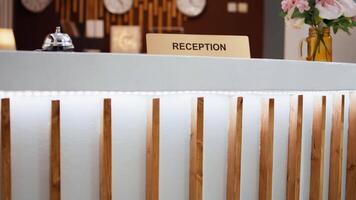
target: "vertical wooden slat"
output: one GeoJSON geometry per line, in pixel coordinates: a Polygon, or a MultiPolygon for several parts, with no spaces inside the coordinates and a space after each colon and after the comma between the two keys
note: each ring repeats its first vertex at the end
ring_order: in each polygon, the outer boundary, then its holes
{"type": "Polygon", "coordinates": [[[153,0],[153,13],[156,17],[158,15],[158,11],[159,5],[158,4],[158,0],[153,0]]]}
{"type": "Polygon", "coordinates": [[[171,1],[169,1],[168,3],[167,1],[167,6],[168,8],[166,13],[168,14],[166,14],[167,18],[166,21],[167,31],[171,31],[172,27],[172,15],[171,11],[172,13],[171,6],[171,1]]]}
{"type": "Polygon", "coordinates": [[[157,30],[158,28],[158,33],[162,33],[163,23],[163,12],[162,7],[159,7],[158,10],[158,25],[157,30]]]}
{"type": "Polygon", "coordinates": [[[147,121],[146,156],[146,200],[159,200],[159,144],[160,110],[160,99],[153,99],[149,109],[147,121]]]}
{"type": "Polygon", "coordinates": [[[240,200],[240,188],[241,166],[241,156],[242,134],[242,129],[243,107],[243,97],[239,97],[233,100],[232,106],[230,110],[229,128],[228,143],[228,149],[227,172],[227,187],[226,200],[240,200]]]}
{"type": "Polygon", "coordinates": [[[71,0],[67,0],[66,3],[66,17],[64,17],[68,20],[70,20],[71,7],[72,5],[71,0]]]}
{"type": "Polygon", "coordinates": [[[325,134],[326,100],[326,96],[321,97],[315,97],[314,102],[313,120],[312,131],[312,138],[311,161],[310,184],[310,200],[323,200],[323,184],[324,162],[324,152],[325,134]]]}
{"type": "Polygon", "coordinates": [[[153,27],[153,5],[150,1],[148,9],[148,32],[151,32],[153,27]]]}
{"type": "Polygon", "coordinates": [[[183,17],[181,12],[177,12],[177,25],[178,27],[182,27],[183,25],[183,17]]]}
{"type": "Polygon", "coordinates": [[[356,145],[356,93],[352,93],[350,97],[349,119],[348,140],[347,160],[346,183],[346,200],[355,200],[356,198],[356,145]]]}
{"type": "Polygon", "coordinates": [[[140,4],[139,7],[139,15],[138,19],[139,18],[138,20],[141,31],[142,33],[144,29],[143,24],[144,26],[144,9],[142,4],[140,4]]]}
{"type": "Polygon", "coordinates": [[[60,10],[60,0],[55,0],[55,12],[57,12],[57,14],[60,10]]]}
{"type": "Polygon", "coordinates": [[[104,4],[103,0],[99,0],[98,4],[99,14],[99,18],[102,18],[104,15],[104,4]]]}
{"type": "Polygon", "coordinates": [[[171,6],[172,12],[172,17],[176,17],[177,15],[177,7],[176,6],[177,2],[176,1],[178,0],[172,0],[172,8],[171,6]]]}
{"type": "Polygon", "coordinates": [[[134,0],[134,6],[136,9],[139,5],[139,0],[134,0]]]}
{"type": "Polygon", "coordinates": [[[84,0],[79,0],[79,22],[82,23],[84,22],[84,0]]]}
{"type": "Polygon", "coordinates": [[[101,136],[100,151],[101,149],[100,156],[100,200],[111,200],[112,198],[112,133],[111,110],[111,99],[104,99],[103,123],[103,130],[101,136]]]}
{"type": "Polygon", "coordinates": [[[134,10],[132,9],[130,9],[129,14],[129,25],[134,25],[135,15],[134,14],[134,10]]]}
{"type": "Polygon", "coordinates": [[[328,196],[329,200],[341,200],[342,173],[342,165],[343,143],[344,109],[344,105],[345,99],[344,95],[334,95],[333,100],[333,105],[332,128],[331,134],[330,153],[330,157],[329,180],[329,194],[328,196]]]}
{"type": "Polygon", "coordinates": [[[64,0],[62,0],[60,10],[60,19],[63,20],[65,19],[66,9],[65,11],[66,7],[66,1],[64,0]]]}
{"type": "Polygon", "coordinates": [[[8,99],[2,99],[1,102],[1,159],[2,157],[1,164],[1,192],[1,199],[4,200],[11,200],[12,196],[11,191],[12,184],[11,179],[11,143],[10,116],[10,100],[8,99]]]}
{"type": "Polygon", "coordinates": [[[60,101],[56,100],[57,101],[52,101],[51,120],[51,130],[50,145],[51,143],[50,150],[50,199],[53,200],[60,200],[61,198],[61,180],[60,159],[60,101]]]}
{"type": "Polygon", "coordinates": [[[78,0],[72,0],[72,9],[73,13],[77,13],[78,11],[78,0]]]}
{"type": "Polygon", "coordinates": [[[144,11],[145,10],[149,9],[148,8],[148,4],[149,0],[143,0],[144,11]]]}
{"type": "Polygon", "coordinates": [[[300,174],[301,156],[302,134],[303,109],[303,98],[302,94],[297,96],[292,96],[290,105],[289,128],[288,149],[287,172],[287,191],[286,195],[287,195],[286,199],[291,200],[300,200],[300,174]]]}
{"type": "Polygon", "coordinates": [[[190,150],[190,157],[189,190],[189,200],[202,200],[203,173],[203,150],[204,116],[204,97],[199,97],[193,106],[192,117],[191,127],[190,150]]]}
{"type": "Polygon", "coordinates": [[[260,139],[260,154],[259,189],[259,200],[272,200],[272,183],[273,161],[273,145],[274,123],[274,99],[264,99],[262,102],[261,122],[260,139]]]}

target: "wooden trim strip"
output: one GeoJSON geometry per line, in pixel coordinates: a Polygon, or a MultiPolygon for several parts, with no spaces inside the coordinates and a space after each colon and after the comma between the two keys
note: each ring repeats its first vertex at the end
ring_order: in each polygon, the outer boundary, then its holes
{"type": "Polygon", "coordinates": [[[85,13],[84,8],[84,0],[79,0],[79,22],[82,23],[84,22],[84,13],[85,15],[84,11],[85,13]]]}
{"type": "Polygon", "coordinates": [[[143,28],[144,24],[144,9],[142,4],[140,4],[139,7],[139,13],[138,20],[141,31],[142,34],[144,31],[144,26],[143,28]]]}
{"type": "Polygon", "coordinates": [[[111,200],[112,198],[112,130],[111,107],[111,99],[104,99],[103,123],[103,130],[101,136],[100,151],[101,149],[100,156],[100,200],[111,200]]]}
{"type": "Polygon", "coordinates": [[[166,22],[167,30],[169,33],[172,29],[172,15],[171,10],[172,12],[171,7],[171,1],[168,1],[167,4],[168,10],[167,8],[166,17],[167,15],[166,22]]]}
{"type": "Polygon", "coordinates": [[[191,131],[190,150],[190,157],[189,190],[189,200],[202,200],[203,173],[203,151],[204,117],[204,98],[199,96],[195,102],[192,113],[191,131]]]}
{"type": "Polygon", "coordinates": [[[347,152],[347,156],[346,187],[346,200],[355,200],[356,198],[356,145],[356,93],[352,93],[350,96],[349,120],[348,141],[347,152]]]}
{"type": "Polygon", "coordinates": [[[162,7],[159,7],[158,10],[158,25],[157,27],[158,33],[162,33],[163,29],[163,12],[162,7]]]}
{"type": "Polygon", "coordinates": [[[273,156],[273,145],[274,123],[274,99],[266,99],[262,101],[261,119],[260,142],[260,159],[259,192],[259,200],[272,200],[272,190],[273,156]]]}
{"type": "Polygon", "coordinates": [[[159,200],[159,142],[160,120],[160,99],[152,99],[152,104],[149,109],[147,120],[147,128],[146,149],[146,200],[159,200]]]}
{"type": "Polygon", "coordinates": [[[177,16],[177,8],[176,3],[177,5],[177,0],[172,0],[172,8],[171,6],[172,12],[172,17],[176,18],[175,17],[177,16]]]}
{"type": "Polygon", "coordinates": [[[291,200],[300,200],[300,174],[301,156],[302,134],[303,112],[303,95],[298,95],[296,96],[292,96],[290,106],[289,127],[288,149],[287,170],[287,188],[286,199],[291,200]]]}
{"type": "Polygon", "coordinates": [[[61,179],[60,158],[60,105],[60,101],[56,100],[57,101],[52,101],[52,103],[51,108],[52,106],[51,115],[51,135],[50,139],[51,143],[50,150],[50,199],[53,200],[60,200],[61,198],[61,179]]]}
{"type": "Polygon", "coordinates": [[[243,108],[243,97],[239,97],[233,100],[230,111],[229,127],[228,144],[228,149],[227,172],[227,187],[226,200],[240,200],[240,188],[241,166],[241,156],[242,134],[242,130],[243,108]]]}
{"type": "Polygon", "coordinates": [[[329,194],[328,196],[329,200],[341,200],[342,173],[342,165],[343,143],[344,109],[345,99],[344,95],[334,95],[333,100],[333,106],[332,129],[331,133],[330,156],[329,180],[329,194]]]}
{"type": "Polygon", "coordinates": [[[153,27],[153,5],[150,1],[148,8],[148,32],[152,32],[153,30],[152,31],[153,27]]]}
{"type": "Polygon", "coordinates": [[[315,97],[314,102],[313,120],[312,131],[312,138],[311,161],[310,184],[310,199],[311,200],[323,200],[323,184],[324,162],[324,152],[325,134],[326,100],[326,96],[321,97],[315,97]]]}
{"type": "Polygon", "coordinates": [[[11,172],[11,136],[10,115],[10,99],[2,99],[1,102],[1,159],[2,157],[1,164],[1,198],[3,200],[11,200],[12,196],[11,189],[12,191],[11,172]]]}

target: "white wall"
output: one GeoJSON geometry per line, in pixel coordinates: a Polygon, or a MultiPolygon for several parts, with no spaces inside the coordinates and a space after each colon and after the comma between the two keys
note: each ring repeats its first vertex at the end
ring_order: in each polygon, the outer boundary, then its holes
{"type": "MultiPolygon", "coordinates": [[[[336,34],[338,35],[333,35],[333,60],[336,62],[345,62],[356,63],[356,29],[351,31],[352,35],[351,36],[341,31],[336,34]]],[[[302,29],[298,30],[285,26],[285,48],[284,55],[285,59],[297,60],[301,59],[300,55],[299,50],[300,41],[307,36],[308,32],[308,27],[306,26],[302,29]]]]}

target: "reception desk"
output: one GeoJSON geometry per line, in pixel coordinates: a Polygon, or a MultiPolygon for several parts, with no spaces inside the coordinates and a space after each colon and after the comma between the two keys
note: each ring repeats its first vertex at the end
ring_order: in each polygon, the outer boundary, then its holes
{"type": "Polygon", "coordinates": [[[280,60],[160,56],[113,54],[19,52],[0,52],[0,98],[9,102],[9,112],[2,111],[4,119],[11,119],[11,123],[1,125],[10,129],[11,140],[6,139],[11,145],[11,190],[12,199],[47,199],[59,191],[63,200],[94,199],[107,199],[105,193],[115,199],[138,200],[147,199],[176,200],[220,200],[238,196],[242,199],[299,199],[317,199],[340,194],[343,199],[355,199],[356,169],[356,96],[353,92],[356,88],[356,64],[307,62],[280,60]],[[60,129],[60,138],[56,141],[61,147],[53,145],[53,137],[60,129]],[[59,178],[54,181],[52,175],[57,172],[59,178]],[[60,173],[54,169],[53,165],[60,167],[60,173]],[[53,152],[53,148],[58,148],[60,154],[53,152]],[[61,110],[54,111],[54,104],[61,110]],[[56,157],[58,164],[51,159],[56,157]]]}

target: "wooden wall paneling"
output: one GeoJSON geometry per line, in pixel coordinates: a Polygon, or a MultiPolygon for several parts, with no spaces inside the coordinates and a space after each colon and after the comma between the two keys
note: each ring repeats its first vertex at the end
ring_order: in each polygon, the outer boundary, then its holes
{"type": "Polygon", "coordinates": [[[153,5],[150,1],[148,9],[148,32],[151,32],[153,27],[153,14],[154,16],[153,11],[153,5]]]}
{"type": "Polygon", "coordinates": [[[166,16],[167,16],[166,22],[167,30],[168,31],[170,32],[172,29],[172,12],[171,5],[171,1],[168,1],[167,4],[166,14],[167,12],[166,16]]]}
{"type": "Polygon", "coordinates": [[[148,8],[149,0],[143,0],[144,11],[145,10],[149,9],[148,8]]]}
{"type": "Polygon", "coordinates": [[[183,25],[183,17],[181,12],[177,12],[177,25],[178,27],[182,27],[183,25]]]}
{"type": "Polygon", "coordinates": [[[324,152],[325,134],[326,100],[326,96],[321,96],[323,97],[316,96],[314,100],[313,122],[312,129],[312,138],[311,161],[310,184],[310,200],[323,200],[323,185],[324,163],[324,152]]]}
{"type": "Polygon", "coordinates": [[[72,0],[72,9],[73,13],[77,13],[78,11],[78,0],[72,0]]]}
{"type": "Polygon", "coordinates": [[[111,14],[110,12],[110,26],[112,22],[113,23],[116,23],[116,16],[118,15],[114,14],[111,14]]]}
{"type": "Polygon", "coordinates": [[[139,0],[134,0],[134,7],[137,8],[139,7],[139,0]]]}
{"type": "Polygon", "coordinates": [[[98,6],[99,12],[99,18],[102,18],[104,15],[105,10],[104,5],[104,4],[103,0],[99,0],[98,6]]]}
{"type": "Polygon", "coordinates": [[[177,16],[177,10],[176,3],[177,5],[177,0],[172,0],[172,8],[171,6],[172,13],[172,17],[176,18],[175,17],[177,16]]]}
{"type": "Polygon", "coordinates": [[[157,26],[158,33],[162,33],[163,25],[163,12],[162,7],[159,7],[158,10],[158,28],[157,26]]]}
{"type": "Polygon", "coordinates": [[[129,25],[134,25],[135,18],[134,11],[133,9],[130,9],[129,14],[129,25]]]}
{"type": "Polygon", "coordinates": [[[71,12],[71,4],[72,6],[71,0],[66,0],[66,15],[65,19],[68,20],[70,20],[71,12]]]}
{"type": "Polygon", "coordinates": [[[60,0],[55,0],[55,12],[57,12],[57,14],[60,10],[60,0]]]}
{"type": "Polygon", "coordinates": [[[204,97],[200,97],[195,100],[193,107],[192,116],[191,128],[190,147],[190,153],[189,186],[189,200],[202,200],[203,175],[203,146],[204,124],[204,97]]]}
{"type": "Polygon", "coordinates": [[[65,0],[62,0],[60,10],[60,19],[63,20],[65,19],[66,9],[65,11],[66,7],[66,3],[65,0]]]}
{"type": "Polygon", "coordinates": [[[153,13],[156,17],[158,15],[158,11],[159,5],[158,0],[153,0],[153,13]]]}
{"type": "Polygon", "coordinates": [[[343,143],[344,109],[345,99],[345,95],[334,95],[333,100],[332,128],[331,132],[330,155],[329,181],[329,189],[328,200],[341,200],[342,175],[342,165],[343,143]]]}
{"type": "Polygon", "coordinates": [[[261,123],[260,138],[260,154],[259,189],[259,200],[272,200],[272,186],[273,164],[273,145],[274,123],[274,99],[263,99],[262,102],[261,123]]]}
{"type": "Polygon", "coordinates": [[[290,109],[289,124],[288,150],[287,167],[287,188],[286,199],[291,200],[300,200],[300,173],[301,157],[302,135],[303,109],[303,95],[296,95],[291,97],[290,109]]]}
{"type": "Polygon", "coordinates": [[[167,10],[167,2],[168,4],[167,0],[162,0],[162,8],[163,12],[166,12],[167,10]]]}
{"type": "Polygon", "coordinates": [[[159,200],[159,148],[160,114],[160,99],[152,99],[152,103],[149,108],[147,120],[147,128],[146,149],[146,200],[159,200]]]}
{"type": "Polygon", "coordinates": [[[84,0],[79,0],[79,22],[82,23],[84,22],[84,13],[85,15],[84,10],[84,0]]]}
{"type": "Polygon", "coordinates": [[[123,20],[121,14],[119,17],[118,15],[117,24],[118,25],[122,25],[123,24],[123,20]]]}
{"type": "Polygon", "coordinates": [[[51,122],[50,153],[50,199],[53,200],[60,200],[61,198],[61,177],[60,158],[61,156],[60,149],[60,101],[56,100],[57,101],[52,101],[51,110],[51,122]]]}
{"type": "Polygon", "coordinates": [[[104,99],[103,114],[103,130],[101,135],[100,148],[100,200],[111,200],[112,198],[112,134],[111,103],[111,99],[104,99]]]}
{"type": "Polygon", "coordinates": [[[352,93],[350,96],[349,120],[348,139],[347,152],[346,183],[346,200],[355,200],[356,198],[356,145],[356,93],[352,93]]]}
{"type": "Polygon", "coordinates": [[[1,164],[1,198],[3,200],[11,200],[12,196],[12,191],[11,170],[11,136],[10,115],[10,99],[2,99],[1,102],[1,159],[2,157],[1,164]]]}
{"type": "Polygon", "coordinates": [[[129,17],[128,13],[126,13],[122,16],[124,16],[123,19],[124,17],[124,22],[125,24],[128,23],[129,19],[129,17]]]}
{"type": "Polygon", "coordinates": [[[144,8],[142,4],[139,5],[139,10],[138,23],[140,27],[142,34],[144,34],[144,8]]]}
{"type": "Polygon", "coordinates": [[[105,33],[108,34],[110,33],[111,23],[110,13],[108,12],[106,12],[105,15],[105,33]]]}
{"type": "Polygon", "coordinates": [[[228,146],[227,175],[227,185],[226,200],[240,200],[240,195],[241,161],[241,156],[242,134],[242,130],[243,108],[243,100],[242,96],[237,98],[234,98],[230,109],[229,128],[228,142],[228,146]]]}

